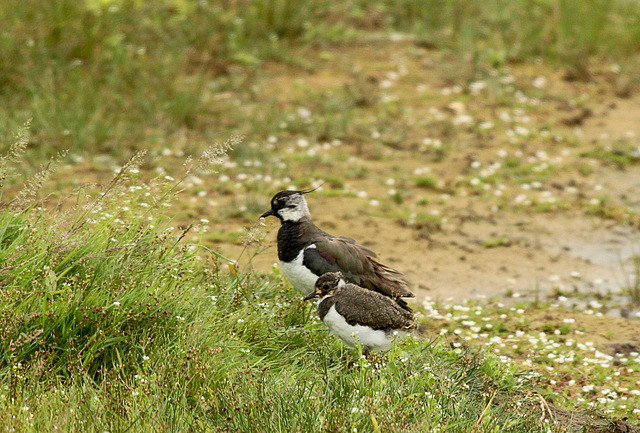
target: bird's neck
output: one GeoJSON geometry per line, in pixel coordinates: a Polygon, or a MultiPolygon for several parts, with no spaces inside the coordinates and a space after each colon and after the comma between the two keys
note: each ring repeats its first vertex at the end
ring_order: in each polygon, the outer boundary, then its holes
{"type": "Polygon", "coordinates": [[[320,319],[323,320],[326,315],[332,306],[334,306],[336,302],[335,296],[326,296],[318,301],[317,308],[317,312],[320,319]]]}
{"type": "Polygon", "coordinates": [[[277,235],[278,253],[279,260],[286,262],[290,262],[296,258],[301,249],[309,245],[313,240],[303,235],[313,227],[313,223],[310,218],[299,221],[291,221],[283,220],[277,235]]]}

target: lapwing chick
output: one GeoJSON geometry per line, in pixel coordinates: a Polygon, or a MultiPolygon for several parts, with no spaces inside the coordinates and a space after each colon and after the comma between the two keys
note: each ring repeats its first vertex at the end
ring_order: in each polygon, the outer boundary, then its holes
{"type": "Polygon", "coordinates": [[[303,299],[307,300],[317,298],[317,313],[319,318],[329,329],[331,334],[341,338],[349,347],[354,347],[356,340],[361,344],[365,355],[372,351],[384,351],[390,349],[394,340],[402,338],[418,326],[414,314],[403,308],[390,298],[379,293],[368,290],[351,283],[346,282],[341,274],[337,272],[324,273],[315,283],[315,290],[303,299]]]}
{"type": "Polygon", "coordinates": [[[410,291],[402,273],[379,262],[375,253],[369,249],[356,243],[353,239],[343,236],[333,236],[320,229],[313,222],[304,196],[312,190],[301,191],[280,191],[271,199],[271,209],[262,214],[261,218],[272,216],[279,218],[281,223],[277,237],[278,255],[282,271],[294,288],[304,295],[314,292],[316,279],[327,272],[340,272],[346,281],[396,300],[397,303],[407,310],[411,311],[402,297],[414,297],[415,295],[410,291]]]}

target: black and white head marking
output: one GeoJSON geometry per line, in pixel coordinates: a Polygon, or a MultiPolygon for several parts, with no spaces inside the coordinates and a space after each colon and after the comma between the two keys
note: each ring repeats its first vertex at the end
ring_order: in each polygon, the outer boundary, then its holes
{"type": "Polygon", "coordinates": [[[311,217],[304,194],[308,191],[281,191],[274,196],[271,201],[271,209],[264,214],[263,217],[273,215],[284,221],[298,222],[306,218],[311,219],[311,217]]]}

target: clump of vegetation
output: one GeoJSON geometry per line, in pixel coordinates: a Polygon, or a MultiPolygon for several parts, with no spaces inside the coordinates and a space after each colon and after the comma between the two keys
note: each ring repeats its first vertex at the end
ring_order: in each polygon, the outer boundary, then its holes
{"type": "Polygon", "coordinates": [[[613,166],[618,169],[623,170],[633,165],[636,165],[640,163],[640,153],[637,147],[626,143],[619,143],[612,147],[607,147],[599,145],[592,150],[585,152],[582,156],[596,159],[613,166]]]}
{"type": "MultiPolygon", "coordinates": [[[[549,427],[540,408],[540,397],[530,392],[534,382],[492,355],[448,346],[441,341],[422,336],[407,340],[388,353],[367,359],[347,350],[312,319],[311,306],[287,289],[279,274],[260,276],[240,271],[226,272],[215,261],[198,254],[199,249],[183,243],[190,227],[178,230],[168,227],[161,211],[174,195],[180,182],[166,178],[144,182],[135,176],[143,155],[137,153],[99,193],[77,192],[73,203],[60,202],[54,211],[45,210],[51,200],[37,198],[45,172],[26,182],[24,201],[3,198],[0,208],[0,285],[0,346],[0,409],[5,415],[0,421],[1,429],[29,432],[61,430],[134,431],[308,431],[323,429],[346,432],[383,429],[389,431],[428,430],[547,432],[549,427]]],[[[3,177],[9,173],[11,161],[18,160],[27,141],[22,134],[1,162],[3,177]]],[[[213,161],[225,150],[217,146],[187,168],[213,161]]]]}
{"type": "MultiPolygon", "coordinates": [[[[470,344],[483,346],[507,365],[516,364],[538,378],[537,388],[539,392],[556,403],[572,409],[588,409],[636,420],[640,414],[640,394],[635,383],[639,380],[640,354],[634,345],[594,345],[595,330],[611,325],[611,318],[604,317],[601,311],[605,305],[595,301],[588,302],[586,308],[574,306],[572,310],[566,310],[575,302],[561,295],[551,304],[541,304],[522,302],[512,305],[505,305],[498,302],[481,303],[469,302],[462,305],[425,301],[426,323],[435,328],[440,328],[440,333],[447,336],[453,346],[460,349],[470,344]]],[[[593,431],[599,431],[593,423],[593,431]]]]}
{"type": "Polygon", "coordinates": [[[438,182],[437,178],[433,175],[425,175],[418,177],[415,182],[417,187],[427,189],[436,189],[438,184],[438,182]]]}
{"type": "MultiPolygon", "coordinates": [[[[13,199],[0,201],[0,260],[3,264],[0,273],[2,288],[0,322],[2,326],[1,351],[3,355],[0,368],[20,366],[37,368],[32,374],[63,378],[81,374],[99,380],[112,369],[135,370],[144,356],[171,340],[178,324],[188,313],[180,299],[182,294],[199,286],[204,276],[201,259],[193,252],[178,243],[192,227],[179,230],[167,227],[157,215],[157,210],[167,204],[180,181],[170,184],[165,181],[149,184],[137,184],[134,179],[145,152],[138,152],[120,169],[100,193],[92,196],[86,191],[78,191],[72,204],[65,202],[56,204],[36,198],[39,190],[53,170],[50,164],[25,182],[13,199]],[[47,211],[46,206],[57,206],[53,212],[47,211]]],[[[26,130],[22,130],[6,156],[0,159],[0,177],[4,179],[11,174],[9,163],[20,159],[26,145],[26,130]]],[[[226,145],[209,149],[198,162],[188,163],[187,173],[196,165],[204,167],[226,151],[226,145]]]]}
{"type": "Polygon", "coordinates": [[[504,247],[508,247],[512,245],[512,240],[508,236],[504,235],[497,235],[483,241],[482,244],[483,247],[489,249],[489,248],[504,247]]]}
{"type": "Polygon", "coordinates": [[[633,271],[628,279],[627,284],[627,290],[629,293],[630,298],[633,303],[640,306],[640,256],[635,255],[630,258],[633,267],[633,271]]]}

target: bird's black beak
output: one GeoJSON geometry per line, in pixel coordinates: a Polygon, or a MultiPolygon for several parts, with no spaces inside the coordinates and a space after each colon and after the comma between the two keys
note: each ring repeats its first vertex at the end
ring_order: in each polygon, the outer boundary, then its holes
{"type": "Polygon", "coordinates": [[[316,298],[316,294],[315,290],[305,296],[303,300],[305,301],[310,300],[314,298],[316,298]]]}
{"type": "Polygon", "coordinates": [[[272,209],[270,209],[261,215],[260,218],[265,218],[269,216],[273,216],[275,215],[272,209]]]}

